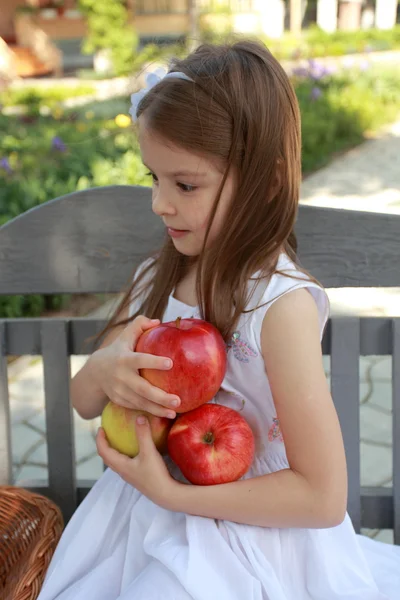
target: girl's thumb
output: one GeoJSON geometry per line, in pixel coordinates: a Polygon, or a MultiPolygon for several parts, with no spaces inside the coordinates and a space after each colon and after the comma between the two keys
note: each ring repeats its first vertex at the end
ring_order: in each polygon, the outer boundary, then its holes
{"type": "Polygon", "coordinates": [[[154,444],[152,438],[148,420],[145,415],[138,416],[136,421],[137,425],[136,431],[139,443],[139,451],[143,454],[147,452],[154,444]]]}
{"type": "Polygon", "coordinates": [[[123,340],[127,342],[130,348],[135,349],[138,340],[143,333],[147,330],[159,324],[160,320],[156,319],[151,320],[143,316],[139,316],[130,322],[125,328],[122,334],[123,340]]]}

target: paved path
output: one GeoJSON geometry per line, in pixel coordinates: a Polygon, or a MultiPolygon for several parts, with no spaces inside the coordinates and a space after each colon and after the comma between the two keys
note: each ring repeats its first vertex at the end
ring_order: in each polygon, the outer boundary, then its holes
{"type": "Polygon", "coordinates": [[[400,214],[400,120],[390,126],[385,127],[377,137],[369,140],[346,153],[324,168],[319,170],[305,179],[302,185],[301,196],[301,202],[305,204],[366,211],[400,214]]]}
{"type": "MultiPolygon", "coordinates": [[[[400,121],[388,129],[378,138],[367,142],[308,178],[302,185],[302,202],[310,204],[355,209],[400,213],[400,121]]],[[[47,479],[47,454],[45,441],[44,402],[41,360],[36,357],[25,357],[9,367],[11,407],[14,478],[19,483],[31,479],[47,479]]],[[[366,357],[361,359],[360,393],[361,413],[361,472],[363,485],[390,485],[392,480],[391,433],[391,363],[388,357],[366,357]]],[[[344,290],[330,291],[333,313],[355,313],[400,314],[400,293],[387,290],[344,290]]],[[[96,454],[94,438],[99,421],[87,422],[75,415],[75,428],[78,478],[96,478],[101,475],[102,467],[100,459],[96,454]]],[[[392,541],[392,532],[369,531],[368,534],[388,542],[392,541]]],[[[87,357],[72,357],[72,375],[80,368],[87,357]]],[[[324,364],[329,378],[329,358],[324,364]]]]}
{"type": "MultiPolygon", "coordinates": [[[[400,215],[400,120],[394,124],[383,129],[379,136],[360,145],[309,177],[302,183],[301,200],[303,204],[353,210],[360,210],[400,215]]],[[[329,291],[332,310],[335,314],[346,313],[400,316],[400,290],[390,289],[342,289],[329,291]]]]}

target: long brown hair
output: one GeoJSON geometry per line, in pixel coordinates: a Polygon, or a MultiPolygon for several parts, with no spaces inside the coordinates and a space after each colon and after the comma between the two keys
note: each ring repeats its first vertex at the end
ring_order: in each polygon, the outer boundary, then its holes
{"type": "MultiPolygon", "coordinates": [[[[197,260],[197,297],[202,317],[215,325],[227,340],[248,302],[249,280],[258,270],[267,280],[276,270],[279,254],[284,250],[297,265],[294,229],[297,213],[301,175],[301,140],[300,115],[296,95],[285,71],[263,44],[253,41],[241,41],[231,44],[201,46],[186,58],[175,62],[170,70],[184,72],[193,82],[177,78],[163,79],[145,95],[138,107],[138,117],[145,112],[147,127],[177,146],[212,159],[217,159],[225,165],[225,175],[210,217],[206,240],[227,175],[233,168],[237,184],[232,200],[229,214],[223,229],[212,244],[205,245],[197,260]]],[[[122,302],[106,329],[125,323],[141,313],[152,318],[162,318],[170,295],[194,260],[180,254],[175,248],[171,240],[167,239],[163,247],[127,291],[122,302]],[[117,321],[122,311],[129,303],[140,298],[139,308],[129,320],[117,321]],[[148,277],[150,268],[153,276],[148,277]]]]}

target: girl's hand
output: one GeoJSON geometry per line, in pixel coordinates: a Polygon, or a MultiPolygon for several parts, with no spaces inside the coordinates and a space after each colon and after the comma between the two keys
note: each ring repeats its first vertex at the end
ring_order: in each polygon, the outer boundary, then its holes
{"type": "Polygon", "coordinates": [[[126,456],[111,448],[107,441],[104,430],[100,428],[97,435],[96,442],[98,453],[106,465],[121,476],[124,480],[159,506],[167,507],[174,495],[175,489],[179,484],[172,478],[164,462],[153,441],[148,420],[143,416],[139,416],[135,425],[139,443],[139,454],[133,459],[126,456]]]}
{"type": "Polygon", "coordinates": [[[173,363],[171,359],[154,355],[134,352],[139,336],[145,331],[159,324],[160,320],[152,320],[140,316],[129,323],[116,340],[109,345],[99,349],[92,354],[88,361],[91,373],[96,386],[114,403],[127,408],[143,410],[157,416],[175,418],[176,410],[180,403],[179,397],[167,393],[152,385],[139,375],[139,370],[145,368],[152,369],[167,370],[171,368],[173,363]]]}

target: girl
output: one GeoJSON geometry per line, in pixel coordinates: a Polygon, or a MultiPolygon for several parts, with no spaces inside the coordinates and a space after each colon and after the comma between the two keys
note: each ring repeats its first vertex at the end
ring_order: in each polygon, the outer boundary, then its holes
{"type": "Polygon", "coordinates": [[[179,410],[180,399],[152,386],[138,375],[141,368],[170,369],[170,359],[135,353],[136,341],[142,332],[160,322],[183,317],[203,318],[215,324],[226,340],[228,361],[227,375],[214,401],[240,410],[252,428],[256,439],[256,455],[251,470],[238,482],[205,487],[187,485],[175,466],[156,451],[145,419],[138,419],[140,454],[132,460],[109,448],[103,430],[97,436],[98,453],[110,468],[101,477],[66,528],[49,569],[39,600],[397,600],[400,596],[400,549],[356,536],[346,512],[346,467],[340,428],[324,374],[320,341],[328,316],[328,300],[322,287],[297,264],[294,231],[300,184],[300,120],[296,96],[283,69],[264,47],[253,42],[241,42],[228,46],[202,46],[184,60],[175,63],[170,74],[134,98],[133,114],[137,120],[142,158],[153,179],[152,209],[166,225],[167,241],[158,255],[140,267],[131,289],[107,329],[105,339],[71,383],[72,404],[83,418],[98,417],[109,399],[118,404],[173,418],[179,410]]]}

